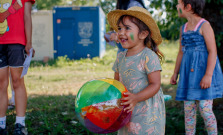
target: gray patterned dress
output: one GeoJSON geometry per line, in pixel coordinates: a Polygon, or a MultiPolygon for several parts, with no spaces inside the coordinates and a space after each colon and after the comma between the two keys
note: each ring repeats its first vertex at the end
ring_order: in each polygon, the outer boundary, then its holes
{"type": "MultiPolygon", "coordinates": [[[[119,73],[119,81],[121,81],[131,93],[137,93],[141,91],[149,85],[147,74],[148,74],[158,70],[162,70],[161,67],[160,62],[157,55],[153,51],[146,47],[145,49],[139,53],[133,56],[125,57],[127,52],[128,51],[120,52],[118,55],[115,63],[113,67],[114,71],[119,73]]],[[[125,126],[118,131],[118,135],[164,135],[165,131],[165,107],[162,90],[160,89],[154,96],[144,101],[137,103],[132,114],[130,122],[125,126]]]]}

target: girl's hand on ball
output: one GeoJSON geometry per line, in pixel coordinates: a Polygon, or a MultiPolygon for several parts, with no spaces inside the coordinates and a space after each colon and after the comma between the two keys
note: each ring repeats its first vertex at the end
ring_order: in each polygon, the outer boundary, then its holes
{"type": "Polygon", "coordinates": [[[134,110],[134,108],[138,101],[137,100],[137,96],[134,94],[129,92],[125,92],[127,93],[124,93],[124,98],[123,96],[121,105],[126,106],[124,109],[124,111],[127,111],[128,113],[134,110]]]}

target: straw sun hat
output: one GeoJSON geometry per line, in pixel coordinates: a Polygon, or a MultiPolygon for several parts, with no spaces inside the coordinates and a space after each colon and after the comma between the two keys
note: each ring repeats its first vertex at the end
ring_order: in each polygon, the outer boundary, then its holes
{"type": "Polygon", "coordinates": [[[108,16],[108,21],[112,28],[113,28],[117,33],[118,29],[117,23],[120,17],[124,15],[129,15],[137,18],[146,24],[149,28],[151,32],[151,37],[157,45],[161,44],[162,40],[162,39],[159,28],[158,27],[155,21],[152,17],[150,13],[146,9],[139,7],[135,7],[137,6],[133,7],[132,7],[127,10],[115,10],[108,13],[107,18],[108,16]]]}

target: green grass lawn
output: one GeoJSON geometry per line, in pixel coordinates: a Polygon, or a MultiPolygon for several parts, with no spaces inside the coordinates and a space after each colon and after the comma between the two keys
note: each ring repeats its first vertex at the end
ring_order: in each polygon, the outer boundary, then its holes
{"type": "MultiPolygon", "coordinates": [[[[94,134],[85,129],[78,121],[75,115],[74,104],[75,97],[80,87],[86,82],[93,79],[105,77],[108,78],[113,78],[114,73],[111,69],[116,57],[117,48],[113,48],[107,45],[106,55],[102,58],[71,60],[63,56],[56,60],[52,60],[47,63],[33,61],[27,75],[25,76],[25,80],[28,96],[28,101],[26,123],[29,133],[35,135],[55,135],[59,134],[64,135],[70,134],[81,135],[94,135],[94,134]]],[[[175,101],[174,99],[176,91],[176,86],[169,85],[169,80],[173,72],[174,67],[178,50],[178,43],[165,41],[160,47],[160,50],[165,54],[165,61],[162,65],[162,87],[165,94],[171,95],[174,98],[166,103],[167,116],[166,129],[166,135],[184,135],[184,120],[183,103],[175,101]]],[[[214,102],[214,109],[218,122],[219,134],[223,134],[223,123],[222,119],[223,115],[223,100],[219,99],[214,102]]],[[[9,130],[10,135],[14,126],[15,118],[15,110],[8,110],[7,125],[9,130]]],[[[204,129],[204,124],[202,118],[198,114],[197,130],[197,134],[202,135],[207,134],[204,129]]]]}

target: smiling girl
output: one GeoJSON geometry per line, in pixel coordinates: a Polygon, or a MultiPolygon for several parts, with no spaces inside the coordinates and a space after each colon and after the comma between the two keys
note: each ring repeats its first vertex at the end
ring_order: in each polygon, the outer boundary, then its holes
{"type": "Polygon", "coordinates": [[[129,92],[125,93],[125,97],[121,100],[124,101],[120,104],[127,106],[124,110],[132,114],[132,117],[129,123],[117,132],[120,135],[130,135],[137,134],[142,135],[147,134],[156,134],[163,135],[165,132],[165,106],[163,97],[163,93],[160,86],[161,84],[161,74],[160,76],[161,69],[160,60],[162,60],[163,56],[159,50],[158,46],[162,41],[159,29],[155,22],[148,11],[146,9],[138,7],[133,7],[126,10],[119,10],[111,11],[108,15],[108,20],[113,29],[115,29],[118,34],[118,39],[121,44],[123,48],[127,49],[127,50],[118,54],[116,61],[113,67],[115,74],[114,79],[121,81],[125,85],[129,92]]]}

